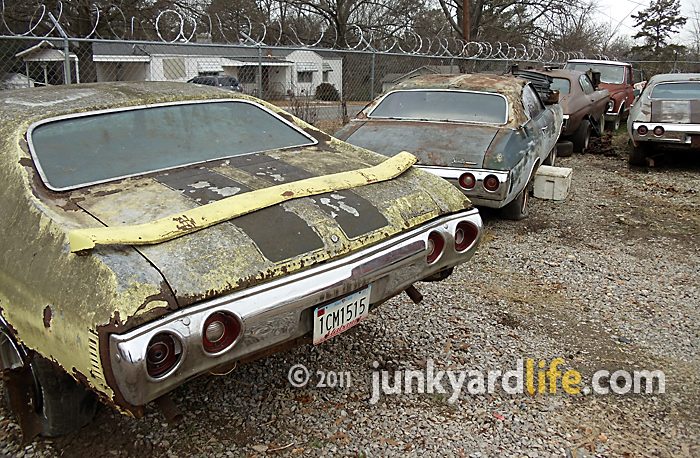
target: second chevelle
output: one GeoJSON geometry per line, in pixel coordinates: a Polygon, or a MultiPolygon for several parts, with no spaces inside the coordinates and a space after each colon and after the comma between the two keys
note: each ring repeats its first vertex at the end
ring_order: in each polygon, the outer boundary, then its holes
{"type": "Polygon", "coordinates": [[[168,411],[167,392],[197,375],[222,370],[303,342],[319,344],[356,324],[387,299],[405,290],[416,302],[421,299],[414,282],[441,279],[473,255],[481,235],[482,219],[466,197],[440,178],[411,167],[416,158],[406,152],[391,159],[344,143],[260,100],[212,88],[176,83],[117,83],[6,91],[0,97],[0,314],[0,357],[10,400],[25,435],[66,433],[88,422],[95,410],[95,396],[125,412],[140,416],[146,404],[155,400],[168,411]]]}
{"type": "Polygon", "coordinates": [[[412,78],[400,84],[365,108],[356,118],[337,133],[338,137],[356,145],[391,156],[405,150],[414,153],[419,159],[417,166],[450,181],[477,205],[503,209],[504,216],[514,219],[522,219],[527,215],[530,186],[540,164],[553,165],[556,154],[556,144],[562,128],[562,108],[558,105],[544,105],[531,83],[519,78],[485,74],[464,74],[460,75],[434,75],[412,78]]]}

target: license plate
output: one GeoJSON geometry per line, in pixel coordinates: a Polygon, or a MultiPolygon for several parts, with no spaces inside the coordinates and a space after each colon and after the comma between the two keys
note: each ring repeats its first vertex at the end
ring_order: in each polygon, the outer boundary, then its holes
{"type": "Polygon", "coordinates": [[[318,345],[356,325],[361,321],[368,316],[369,311],[370,289],[370,285],[363,289],[326,305],[319,307],[314,310],[314,321],[313,344],[318,345]]]}

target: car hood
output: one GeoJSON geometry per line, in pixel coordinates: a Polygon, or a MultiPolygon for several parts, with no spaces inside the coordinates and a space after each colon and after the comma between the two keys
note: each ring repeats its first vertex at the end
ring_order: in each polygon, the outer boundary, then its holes
{"type": "Polygon", "coordinates": [[[606,83],[602,82],[598,85],[599,89],[605,89],[609,91],[610,96],[611,96],[620,92],[622,92],[626,91],[628,86],[625,84],[620,84],[606,83]]]}
{"type": "Polygon", "coordinates": [[[371,120],[367,121],[355,121],[336,135],[352,144],[375,151],[390,157],[402,151],[408,151],[418,157],[420,165],[459,167],[483,167],[485,156],[494,139],[501,129],[497,126],[459,123],[409,121],[396,120],[371,120]]]}
{"type": "MultiPolygon", "coordinates": [[[[286,201],[162,243],[133,247],[161,272],[180,307],[256,284],[355,251],[444,214],[468,208],[471,204],[448,184],[416,169],[409,169],[397,178],[350,189],[286,201]]],[[[303,149],[252,154],[98,186],[71,192],[71,200],[105,226],[117,226],[143,224],[235,195],[294,181],[367,167],[382,162],[386,158],[369,152],[358,151],[341,142],[333,141],[330,148],[311,147],[303,149]]]]}

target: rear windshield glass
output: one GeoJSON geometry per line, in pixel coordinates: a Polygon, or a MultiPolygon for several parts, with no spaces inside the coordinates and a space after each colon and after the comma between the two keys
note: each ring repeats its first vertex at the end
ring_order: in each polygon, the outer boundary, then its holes
{"type": "Polygon", "coordinates": [[[274,114],[258,105],[241,101],[214,101],[131,109],[123,111],[90,114],[74,118],[60,119],[35,126],[30,133],[31,151],[46,185],[53,190],[63,190],[176,167],[255,152],[315,144],[317,142],[274,114]]]}
{"type": "Polygon", "coordinates": [[[591,69],[594,71],[600,72],[600,78],[602,83],[616,84],[620,84],[624,83],[626,66],[591,63],[582,63],[578,62],[574,63],[571,62],[566,64],[565,68],[585,72],[591,69]]]}
{"type": "Polygon", "coordinates": [[[570,83],[568,79],[562,78],[553,78],[553,83],[550,84],[550,89],[559,91],[561,95],[570,94],[570,83]]]}
{"type": "Polygon", "coordinates": [[[650,96],[652,99],[675,100],[695,100],[700,99],[700,82],[679,82],[677,83],[664,83],[654,86],[650,96]]]}
{"type": "Polygon", "coordinates": [[[504,124],[508,121],[506,100],[502,95],[460,91],[441,91],[421,90],[419,91],[398,91],[388,94],[369,114],[369,118],[386,118],[437,121],[454,121],[504,124]]]}

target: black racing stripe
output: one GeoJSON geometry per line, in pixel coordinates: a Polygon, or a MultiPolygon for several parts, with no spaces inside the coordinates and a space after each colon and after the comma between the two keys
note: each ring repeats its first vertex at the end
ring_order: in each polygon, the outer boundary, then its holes
{"type": "MultiPolygon", "coordinates": [[[[321,210],[336,220],[343,231],[350,239],[369,233],[386,226],[388,222],[384,216],[372,203],[350,190],[315,195],[311,199],[321,210]]],[[[309,172],[288,163],[273,158],[263,153],[259,153],[233,159],[229,165],[274,184],[278,184],[301,180],[315,176],[309,172]]]]}
{"type": "MultiPolygon", "coordinates": [[[[275,205],[236,218],[228,222],[244,231],[255,243],[263,255],[272,262],[278,262],[315,251],[324,247],[323,242],[316,232],[300,217],[294,213],[287,211],[280,205],[275,205]]],[[[251,188],[230,178],[207,168],[190,168],[159,175],[155,179],[165,185],[180,192],[201,205],[220,200],[228,196],[251,192],[251,188]]]]}

